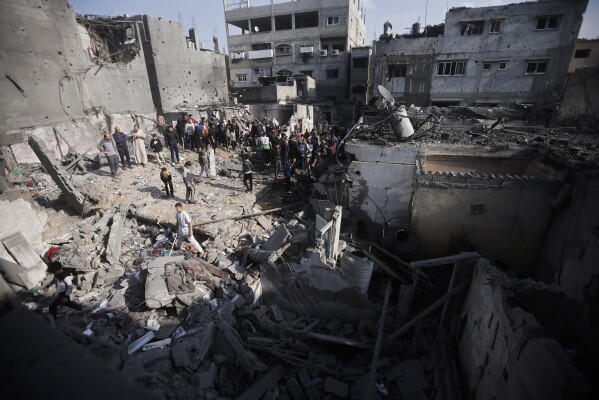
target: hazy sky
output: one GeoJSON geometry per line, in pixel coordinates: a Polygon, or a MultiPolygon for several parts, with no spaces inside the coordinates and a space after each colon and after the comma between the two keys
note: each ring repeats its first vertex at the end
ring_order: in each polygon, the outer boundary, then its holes
{"type": "MultiPolygon", "coordinates": [[[[147,14],[168,19],[175,21],[179,21],[179,13],[186,28],[192,27],[192,17],[194,17],[199,36],[205,47],[212,48],[212,37],[215,33],[219,38],[221,51],[226,45],[226,33],[222,0],[69,0],[78,13],[116,16],[126,14],[132,15],[147,14]]],[[[388,20],[392,23],[394,30],[399,33],[404,33],[415,22],[419,20],[423,26],[427,24],[431,25],[440,23],[444,21],[445,13],[449,8],[462,6],[477,7],[515,3],[523,2],[523,0],[398,0],[360,0],[365,7],[366,11],[367,44],[382,33],[384,21],[388,20]]],[[[589,0],[579,38],[599,38],[599,0],[589,0]]],[[[250,0],[252,5],[270,4],[270,0],[250,0]]],[[[226,0],[230,2],[239,2],[239,0],[226,0]]],[[[278,3],[285,0],[274,0],[278,3]]]]}

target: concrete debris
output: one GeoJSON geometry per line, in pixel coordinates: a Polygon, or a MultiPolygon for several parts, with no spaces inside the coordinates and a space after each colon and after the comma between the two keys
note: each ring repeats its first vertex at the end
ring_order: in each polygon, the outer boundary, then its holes
{"type": "MultiPolygon", "coordinates": [[[[51,280],[43,260],[58,259],[73,281],[72,301],[82,306],[82,311],[59,306],[57,318],[50,321],[62,332],[132,380],[151,389],[164,398],[310,399],[331,398],[459,398],[463,386],[476,398],[489,397],[489,389],[499,385],[515,395],[550,386],[552,392],[578,396],[592,391],[572,360],[581,361],[580,349],[597,349],[589,334],[579,337],[563,321],[573,326],[593,327],[593,273],[562,274],[580,301],[588,302],[586,312],[572,306],[560,289],[513,278],[487,265],[477,253],[459,253],[476,239],[466,230],[452,233],[451,252],[423,258],[416,240],[398,244],[408,228],[426,229],[410,208],[436,208],[437,193],[433,191],[424,203],[413,200],[417,188],[451,191],[463,203],[468,203],[471,190],[489,191],[501,201],[500,191],[520,189],[532,181],[561,228],[579,214],[568,209],[572,204],[592,196],[593,190],[579,191],[574,181],[548,187],[521,172],[562,175],[525,153],[504,166],[498,157],[506,151],[495,138],[500,130],[511,138],[521,134],[515,124],[506,130],[505,120],[480,123],[467,140],[488,144],[488,157],[508,171],[469,171],[480,167],[479,162],[466,163],[462,153],[448,161],[436,152],[433,156],[420,146],[438,140],[444,150],[455,156],[443,141],[467,141],[465,135],[437,130],[444,114],[421,120],[412,116],[423,112],[412,108],[391,120],[396,132],[383,127],[380,138],[365,121],[347,138],[342,127],[309,123],[295,115],[293,123],[278,130],[265,120],[265,136],[276,146],[298,146],[295,122],[309,131],[304,137],[314,151],[316,135],[321,145],[309,163],[292,165],[292,182],[273,179],[268,153],[255,144],[255,133],[261,123],[244,108],[197,111],[209,120],[216,135],[219,118],[242,114],[250,125],[240,122],[236,150],[219,143],[195,166],[198,155],[186,144],[179,157],[188,162],[199,196],[184,205],[203,251],[187,241],[177,245],[174,203],[183,201],[185,187],[181,173],[165,164],[172,176],[174,194],[166,196],[155,168],[132,167],[112,177],[106,168],[92,169],[93,153],[88,157],[82,148],[68,153],[59,164],[35,137],[31,141],[47,173],[37,166],[6,163],[6,180],[16,184],[0,193],[0,270],[28,311],[45,317],[58,293],[39,289],[51,280]],[[252,160],[253,190],[244,187],[242,158],[252,160]],[[533,364],[540,359],[546,360],[535,371],[514,375],[525,363],[533,364]],[[430,166],[440,173],[426,173],[425,162],[430,166]],[[583,274],[586,284],[576,286],[583,274]],[[548,194],[557,196],[550,204],[548,194]],[[281,142],[280,135],[292,137],[281,142]]],[[[598,235],[588,226],[581,243],[564,251],[566,265],[591,265],[598,235]]],[[[466,214],[454,219],[494,225],[488,215],[496,204],[471,204],[466,214]]],[[[553,146],[587,161],[593,157],[566,132],[569,137],[552,137],[553,146]]],[[[145,115],[115,115],[110,125],[144,124],[145,115]]],[[[445,244],[438,225],[431,225],[430,236],[445,244]]],[[[97,22],[107,29],[115,27],[102,18],[97,22]]],[[[546,259],[550,262],[560,259],[559,253],[546,259]]],[[[364,119],[389,116],[382,112],[364,119]]],[[[426,113],[450,112],[431,108],[426,113]]]]}
{"type": "Polygon", "coordinates": [[[120,258],[122,241],[124,232],[123,231],[123,215],[120,213],[116,213],[112,219],[112,224],[110,228],[110,233],[108,238],[108,242],[106,248],[106,258],[108,262],[112,265],[118,264],[120,258]]]}
{"type": "MultiPolygon", "coordinates": [[[[38,285],[46,276],[46,266],[40,257],[36,253],[24,236],[19,232],[2,239],[2,243],[8,252],[18,264],[18,266],[12,265],[11,275],[17,275],[20,281],[27,289],[31,289],[38,285]],[[19,266],[23,268],[18,268],[19,266]]],[[[10,262],[2,263],[7,270],[11,264],[10,262]]],[[[19,284],[18,281],[13,283],[19,284]]]]}
{"type": "Polygon", "coordinates": [[[44,142],[34,136],[29,137],[28,142],[45,169],[63,193],[67,206],[80,215],[86,215],[90,213],[92,209],[90,200],[85,197],[72,183],[66,176],[65,172],[54,159],[44,142]]]}

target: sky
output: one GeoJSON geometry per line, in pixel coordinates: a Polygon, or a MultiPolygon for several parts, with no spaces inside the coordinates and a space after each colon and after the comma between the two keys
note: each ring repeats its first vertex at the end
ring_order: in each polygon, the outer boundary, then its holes
{"type": "MultiPolygon", "coordinates": [[[[192,28],[193,17],[199,33],[199,38],[204,47],[212,49],[212,35],[218,36],[221,52],[226,46],[226,34],[223,7],[223,0],[68,0],[74,7],[75,11],[81,14],[90,14],[116,16],[125,14],[132,15],[147,14],[176,21],[180,18],[186,29],[192,28]]],[[[392,23],[394,31],[405,34],[414,22],[420,21],[422,26],[438,24],[444,21],[445,13],[449,8],[462,6],[473,7],[479,7],[523,2],[525,0],[472,0],[468,1],[456,0],[360,0],[366,9],[366,45],[382,33],[384,22],[388,20],[392,23]]],[[[599,38],[599,0],[590,0],[584,17],[579,37],[593,39],[599,38]]],[[[270,0],[250,0],[250,4],[257,5],[270,4],[270,0]]],[[[239,0],[225,0],[229,2],[239,2],[239,0]]]]}

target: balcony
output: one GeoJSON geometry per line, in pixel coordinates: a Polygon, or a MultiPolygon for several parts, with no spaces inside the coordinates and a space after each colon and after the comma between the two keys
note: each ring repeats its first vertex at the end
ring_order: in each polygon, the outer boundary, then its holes
{"type": "Polygon", "coordinates": [[[273,58],[274,54],[274,50],[272,49],[266,49],[264,50],[259,50],[249,51],[248,54],[248,59],[252,60],[257,59],[273,58]]]}

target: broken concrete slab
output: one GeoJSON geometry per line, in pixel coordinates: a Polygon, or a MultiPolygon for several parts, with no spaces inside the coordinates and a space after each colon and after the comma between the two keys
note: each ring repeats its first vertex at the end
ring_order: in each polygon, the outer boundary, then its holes
{"type": "Polygon", "coordinates": [[[79,215],[88,215],[92,210],[91,205],[87,198],[82,195],[79,191],[67,177],[65,172],[60,166],[43,141],[31,135],[28,140],[29,145],[35,153],[44,168],[54,181],[63,193],[67,206],[79,215]]]}
{"type": "Polygon", "coordinates": [[[119,261],[124,232],[123,230],[124,220],[124,216],[120,213],[116,213],[113,217],[110,232],[106,249],[106,260],[112,265],[116,265],[119,261]]]}
{"type": "Polygon", "coordinates": [[[180,263],[184,260],[184,256],[175,256],[173,257],[160,257],[155,259],[148,264],[145,288],[145,297],[146,305],[150,308],[158,308],[163,307],[171,303],[175,297],[175,295],[171,295],[168,291],[167,285],[164,277],[165,273],[165,267],[167,263],[180,263]]]}
{"type": "Polygon", "coordinates": [[[207,371],[199,372],[196,375],[192,376],[192,384],[199,389],[214,388],[214,382],[216,377],[217,371],[217,367],[215,363],[211,363],[207,371]]]}
{"type": "Polygon", "coordinates": [[[263,216],[257,216],[256,219],[259,225],[263,227],[263,228],[267,230],[271,229],[272,226],[271,221],[270,219],[263,216]]]}
{"type": "Polygon", "coordinates": [[[46,265],[36,253],[32,247],[22,234],[19,232],[3,239],[2,242],[8,252],[20,266],[26,270],[18,272],[15,269],[23,284],[27,289],[31,289],[39,284],[46,276],[46,265]]]}
{"type": "Polygon", "coordinates": [[[262,246],[262,249],[268,251],[275,251],[279,249],[290,240],[291,236],[290,232],[288,230],[282,223],[262,246]]]}
{"type": "Polygon", "coordinates": [[[33,248],[37,254],[42,254],[43,250],[42,239],[42,234],[48,219],[47,213],[38,207],[20,198],[13,201],[0,201],[0,214],[3,218],[0,218],[0,240],[19,232],[20,232],[33,248]]]}

